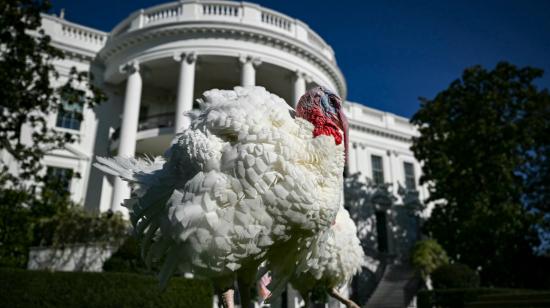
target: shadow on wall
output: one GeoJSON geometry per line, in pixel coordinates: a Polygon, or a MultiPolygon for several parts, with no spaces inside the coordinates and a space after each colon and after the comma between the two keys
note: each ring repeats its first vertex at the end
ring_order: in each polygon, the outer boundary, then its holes
{"type": "Polygon", "coordinates": [[[52,247],[31,247],[29,252],[28,269],[33,270],[68,271],[101,272],[103,264],[113,253],[119,247],[100,243],[91,243],[86,245],[68,245],[60,248],[52,247]]]}
{"type": "Polygon", "coordinates": [[[405,264],[409,262],[410,251],[416,241],[420,239],[420,216],[423,206],[419,199],[417,191],[408,190],[400,186],[398,190],[398,196],[392,195],[391,184],[376,185],[370,179],[362,177],[360,173],[355,173],[346,178],[344,184],[345,206],[357,226],[358,234],[367,259],[367,265],[359,275],[355,277],[352,283],[352,298],[360,305],[365,304],[383,275],[387,264],[405,264]]]}

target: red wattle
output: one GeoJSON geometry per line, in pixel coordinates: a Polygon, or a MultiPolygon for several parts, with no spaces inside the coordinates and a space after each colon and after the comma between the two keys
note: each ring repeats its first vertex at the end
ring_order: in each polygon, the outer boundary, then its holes
{"type": "Polygon", "coordinates": [[[314,125],[313,136],[316,137],[322,135],[333,136],[337,145],[342,144],[342,135],[337,127],[337,125],[332,122],[330,118],[327,118],[319,109],[315,108],[310,110],[310,114],[308,114],[309,121],[314,125]]]}
{"type": "Polygon", "coordinates": [[[315,127],[313,131],[313,136],[316,137],[320,135],[322,135],[333,136],[337,145],[341,144],[342,140],[342,136],[339,131],[339,130],[334,128],[330,126],[324,126],[320,127],[315,127]]]}

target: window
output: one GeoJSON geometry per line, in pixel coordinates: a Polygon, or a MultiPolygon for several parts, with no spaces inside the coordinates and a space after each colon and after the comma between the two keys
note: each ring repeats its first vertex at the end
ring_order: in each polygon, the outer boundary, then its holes
{"type": "Polygon", "coordinates": [[[73,170],[68,168],[51,167],[47,167],[46,183],[47,181],[48,185],[51,185],[54,189],[58,188],[63,190],[66,192],[70,192],[70,188],[71,180],[73,176],[73,170]]]}
{"type": "Polygon", "coordinates": [[[410,190],[415,190],[416,188],[416,179],[415,175],[414,166],[412,163],[408,162],[404,162],[405,185],[406,188],[410,190]]]}
{"type": "Polygon", "coordinates": [[[65,128],[75,130],[80,130],[80,128],[82,117],[82,104],[78,103],[71,103],[64,101],[62,105],[58,112],[56,124],[57,127],[65,128]]]}
{"type": "Polygon", "coordinates": [[[372,173],[372,177],[375,184],[384,184],[384,174],[382,157],[377,155],[371,155],[372,173]]]}

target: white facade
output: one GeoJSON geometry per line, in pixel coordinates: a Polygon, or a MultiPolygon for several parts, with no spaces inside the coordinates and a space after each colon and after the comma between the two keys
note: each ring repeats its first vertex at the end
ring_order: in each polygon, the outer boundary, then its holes
{"type": "Polygon", "coordinates": [[[428,192],[426,187],[419,186],[419,180],[421,173],[421,167],[410,149],[412,138],[419,135],[418,131],[412,126],[406,118],[364,106],[357,103],[347,102],[345,107],[349,122],[350,132],[349,174],[359,172],[371,180],[373,176],[372,155],[381,157],[383,169],[384,182],[393,184],[390,189],[398,197],[398,188],[406,186],[406,178],[404,163],[410,163],[413,167],[413,174],[420,201],[428,198],[428,192]]]}
{"type": "MultiPolygon", "coordinates": [[[[59,123],[60,114],[49,114],[49,124],[59,130],[78,136],[78,141],[45,156],[44,165],[51,168],[62,168],[81,175],[72,179],[69,187],[72,199],[91,211],[124,210],[119,203],[131,193],[126,183],[106,175],[91,166],[96,156],[162,155],[168,147],[174,134],[188,126],[184,113],[192,109],[196,100],[205,91],[212,88],[232,88],[238,85],[260,85],[285,99],[292,106],[307,89],[319,85],[329,88],[345,99],[347,92],[345,80],[336,62],[334,52],[329,45],[303,22],[261,6],[244,2],[183,0],[137,11],[122,21],[110,32],[106,33],[53,16],[43,15],[43,28],[52,39],[52,44],[66,52],[66,59],[55,64],[61,76],[60,85],[67,77],[71,67],[92,72],[96,82],[106,93],[109,100],[94,108],[82,110],[83,119],[76,129],[59,123]]],[[[406,118],[347,101],[344,106],[350,125],[350,140],[348,174],[361,173],[360,180],[364,182],[375,179],[390,184],[391,193],[396,197],[400,186],[417,189],[421,201],[429,196],[427,189],[418,185],[422,169],[410,150],[411,138],[419,134],[406,118]]],[[[390,225],[385,227],[388,231],[388,253],[397,254],[400,238],[409,236],[390,225]]],[[[369,246],[376,247],[374,216],[371,212],[364,222],[368,224],[369,246]]],[[[396,221],[406,202],[398,199],[400,208],[387,217],[396,221]]],[[[289,295],[289,307],[293,307],[296,299],[289,295]]],[[[0,153],[2,160],[10,160],[6,153],[0,153]]],[[[369,270],[374,273],[379,265],[373,264],[369,270]]],[[[381,210],[377,205],[370,210],[381,210]]]]}
{"type": "MultiPolygon", "coordinates": [[[[283,98],[292,105],[310,87],[321,85],[331,89],[345,99],[347,90],[344,77],[337,65],[332,48],[303,22],[266,8],[246,2],[212,1],[181,1],[161,5],[132,13],[108,34],[49,15],[43,15],[43,28],[52,38],[52,43],[66,52],[68,58],[56,65],[62,76],[66,76],[73,65],[80,71],[91,71],[109,99],[98,107],[84,110],[80,130],[57,128],[79,135],[79,141],[44,157],[44,164],[53,167],[69,168],[81,175],[79,179],[73,177],[70,187],[72,198],[92,211],[121,210],[120,202],[130,194],[125,183],[105,175],[91,167],[95,156],[124,155],[160,155],[167,148],[175,132],[185,128],[188,123],[183,113],[193,108],[194,101],[206,90],[213,88],[231,88],[238,85],[260,85],[283,98]]],[[[395,184],[391,187],[396,194],[398,185],[406,185],[404,163],[412,163],[416,185],[422,170],[410,150],[411,138],[418,133],[405,118],[347,101],[345,107],[350,123],[349,173],[360,172],[371,179],[373,173],[371,156],[381,157],[384,181],[395,184]]],[[[419,188],[420,198],[428,197],[426,188],[419,188]]],[[[51,125],[56,126],[57,114],[50,115],[51,125]]]]}

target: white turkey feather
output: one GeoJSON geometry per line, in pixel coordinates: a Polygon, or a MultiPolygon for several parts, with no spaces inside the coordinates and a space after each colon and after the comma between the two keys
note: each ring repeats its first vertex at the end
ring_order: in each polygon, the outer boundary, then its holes
{"type": "Polygon", "coordinates": [[[237,87],[233,90],[211,90],[204,93],[199,112],[194,114],[190,128],[176,136],[163,164],[161,160],[145,162],[131,158],[98,159],[97,167],[138,185],[139,194],[125,202],[137,234],[142,238],[144,253],[148,259],[164,259],[164,265],[161,271],[161,283],[165,282],[177,269],[205,277],[220,277],[214,282],[230,284],[236,271],[246,268],[255,268],[268,254],[273,254],[280,243],[290,246],[328,228],[334,219],[340,203],[344,160],[344,146],[335,144],[333,137],[323,135],[313,138],[313,125],[300,118],[293,118],[285,101],[261,87],[237,87]]]}
{"type": "Polygon", "coordinates": [[[357,234],[357,229],[347,210],[341,207],[337,214],[334,224],[330,228],[307,241],[308,250],[305,258],[302,259],[298,265],[298,269],[290,280],[293,286],[304,296],[316,286],[321,286],[328,289],[341,287],[350,281],[354,275],[361,271],[361,267],[366,266],[366,259],[357,234]]]}

